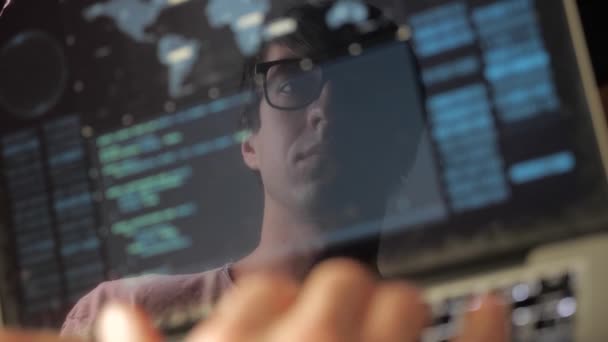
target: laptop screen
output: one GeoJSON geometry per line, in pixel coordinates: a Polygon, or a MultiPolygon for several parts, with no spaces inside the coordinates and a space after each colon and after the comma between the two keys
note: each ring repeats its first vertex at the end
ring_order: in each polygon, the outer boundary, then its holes
{"type": "Polygon", "coordinates": [[[584,58],[576,54],[571,1],[552,5],[533,0],[405,1],[334,1],[146,0],[61,1],[62,36],[27,29],[6,42],[0,51],[0,59],[33,70],[27,59],[40,50],[55,58],[35,73],[50,81],[25,99],[8,90],[0,94],[2,171],[9,229],[23,324],[57,326],[66,310],[102,281],[149,274],[190,274],[230,266],[254,254],[259,264],[305,255],[311,263],[333,256],[352,256],[388,275],[427,270],[451,262],[472,260],[498,251],[505,253],[574,233],[573,227],[556,224],[551,232],[542,223],[575,212],[589,214],[605,193],[604,170],[597,141],[604,139],[601,114],[593,105],[584,58]],[[508,239],[509,244],[496,247],[499,239],[508,239]]]}

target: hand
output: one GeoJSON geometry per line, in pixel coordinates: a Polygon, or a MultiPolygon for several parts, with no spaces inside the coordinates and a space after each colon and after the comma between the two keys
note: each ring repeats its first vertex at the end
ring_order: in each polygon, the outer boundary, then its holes
{"type": "MultiPolygon", "coordinates": [[[[359,265],[349,261],[337,260],[327,262],[316,268],[302,286],[286,278],[274,275],[259,275],[243,279],[239,286],[222,298],[212,317],[194,329],[188,337],[186,342],[238,342],[242,341],[273,342],[293,341],[344,342],[361,341],[416,342],[429,320],[429,311],[417,289],[401,282],[376,282],[371,275],[359,265]]],[[[145,313],[121,304],[112,304],[104,309],[96,326],[96,334],[98,342],[162,342],[161,334],[153,328],[145,313]]],[[[500,299],[486,295],[466,316],[462,333],[455,342],[508,342],[507,308],[500,299]]],[[[47,334],[0,333],[0,341],[15,342],[72,342],[47,334]]]]}
{"type": "MultiPolygon", "coordinates": [[[[412,286],[398,282],[378,282],[361,266],[348,260],[328,261],[316,268],[302,286],[286,278],[274,275],[260,275],[244,279],[235,289],[221,300],[212,317],[193,330],[186,342],[236,342],[240,341],[275,342],[291,341],[298,342],[316,341],[321,342],[383,341],[416,342],[429,321],[429,309],[423,302],[420,292],[412,286]]],[[[501,299],[486,295],[465,318],[464,329],[457,342],[508,342],[507,310],[501,299]]],[[[120,341],[143,342],[157,342],[162,340],[158,332],[154,331],[143,314],[120,306],[107,308],[100,320],[97,333],[100,342],[120,341]]]]}

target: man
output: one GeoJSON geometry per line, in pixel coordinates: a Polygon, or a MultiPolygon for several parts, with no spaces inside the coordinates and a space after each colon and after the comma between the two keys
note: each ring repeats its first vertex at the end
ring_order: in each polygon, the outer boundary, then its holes
{"type": "MultiPolygon", "coordinates": [[[[236,283],[233,295],[221,301],[212,320],[192,336],[211,334],[219,341],[248,341],[269,333],[268,341],[351,341],[361,338],[366,341],[395,340],[414,341],[426,323],[426,309],[417,291],[402,284],[376,284],[374,277],[380,223],[388,197],[412,164],[422,126],[416,113],[409,108],[415,103],[414,80],[408,61],[407,45],[395,41],[397,26],[383,18],[379,10],[368,6],[369,23],[375,27],[348,25],[334,31],[326,26],[326,15],[332,3],[317,6],[305,5],[287,13],[298,23],[296,32],[268,43],[246,66],[244,85],[259,96],[244,113],[240,124],[253,132],[240,148],[245,164],[259,175],[264,195],[264,208],[260,243],[250,255],[220,269],[193,275],[163,276],[121,280],[103,284],[79,301],[67,318],[62,330],[63,336],[88,336],[102,306],[109,302],[120,302],[139,307],[154,317],[171,310],[213,304],[236,283]],[[321,261],[335,256],[352,258],[359,262],[338,261],[322,265],[304,285],[300,285],[313,267],[321,261]],[[285,323],[283,316],[294,317],[285,323]]],[[[158,338],[154,332],[136,338],[137,328],[114,329],[122,324],[115,317],[134,318],[115,306],[99,322],[98,337],[102,340],[153,340],[158,338]],[[121,331],[130,335],[111,335],[121,331]]],[[[492,335],[479,335],[488,341],[502,334],[502,330],[492,329],[492,335]]],[[[153,331],[146,322],[140,332],[153,331]]]]}
{"type": "Polygon", "coordinates": [[[195,275],[163,276],[121,280],[102,284],[78,303],[67,317],[63,329],[64,335],[87,335],[101,306],[110,299],[138,305],[155,316],[187,306],[212,304],[229,288],[242,277],[248,274],[272,270],[302,281],[315,263],[336,256],[353,258],[375,270],[379,230],[388,197],[412,164],[422,127],[418,113],[407,110],[416,103],[415,84],[406,44],[396,41],[397,26],[384,18],[378,9],[369,6],[369,21],[377,26],[369,32],[351,24],[334,31],[326,26],[326,16],[332,3],[317,6],[307,5],[296,8],[287,13],[298,23],[296,32],[279,38],[263,46],[258,55],[246,64],[244,86],[258,95],[257,99],[244,112],[240,125],[252,132],[241,148],[245,164],[259,175],[264,195],[264,210],[259,245],[251,254],[235,263],[218,269],[195,275]],[[351,57],[353,46],[365,53],[358,57],[351,57]]]}

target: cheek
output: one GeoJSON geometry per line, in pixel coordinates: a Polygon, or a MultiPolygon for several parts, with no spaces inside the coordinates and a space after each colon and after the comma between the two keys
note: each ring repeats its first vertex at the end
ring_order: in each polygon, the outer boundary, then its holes
{"type": "Polygon", "coordinates": [[[261,124],[259,133],[260,147],[264,159],[283,159],[287,157],[289,150],[298,137],[301,131],[301,124],[298,119],[298,113],[281,111],[271,107],[263,101],[260,107],[260,122],[261,124]]]}

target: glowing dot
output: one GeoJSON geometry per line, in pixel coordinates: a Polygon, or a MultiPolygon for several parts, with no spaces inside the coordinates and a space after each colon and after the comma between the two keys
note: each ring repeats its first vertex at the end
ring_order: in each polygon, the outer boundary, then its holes
{"type": "Polygon", "coordinates": [[[264,21],[264,16],[265,16],[264,12],[256,11],[257,12],[252,12],[244,15],[238,18],[236,22],[235,26],[238,31],[241,31],[249,29],[253,27],[260,26],[264,21]]]}
{"type": "Polygon", "coordinates": [[[397,40],[402,41],[406,41],[410,39],[412,35],[412,32],[410,27],[406,25],[401,25],[403,26],[400,26],[396,33],[396,36],[397,40]]]}
{"type": "Polygon", "coordinates": [[[220,97],[221,93],[219,89],[220,88],[213,87],[208,90],[208,96],[212,99],[216,99],[220,97]]]}
{"type": "Polygon", "coordinates": [[[300,64],[301,69],[305,71],[309,71],[312,70],[314,65],[311,59],[306,58],[301,61],[300,64]]]}
{"type": "Polygon", "coordinates": [[[176,109],[176,104],[172,101],[168,101],[164,103],[164,110],[169,113],[174,112],[176,109]]]}
{"type": "Polygon", "coordinates": [[[259,86],[262,86],[264,82],[264,76],[260,74],[256,74],[254,78],[255,83],[259,86]]]}
{"type": "Polygon", "coordinates": [[[92,127],[88,126],[83,126],[81,130],[81,135],[86,138],[91,138],[93,135],[93,131],[92,127]]]}
{"type": "Polygon", "coordinates": [[[356,43],[351,43],[348,48],[349,52],[352,56],[357,56],[361,54],[363,50],[362,46],[360,44],[356,43]]]}
{"type": "Polygon", "coordinates": [[[83,91],[84,89],[84,83],[81,81],[76,81],[73,86],[73,88],[74,92],[79,93],[83,91]]]}
{"type": "Polygon", "coordinates": [[[297,28],[297,22],[292,18],[284,18],[275,21],[271,23],[266,27],[265,32],[266,39],[270,40],[271,39],[282,36],[287,35],[294,32],[297,28]]]}
{"type": "Polygon", "coordinates": [[[181,4],[186,2],[190,0],[168,0],[167,3],[171,6],[173,6],[181,4]]]}
{"type": "Polygon", "coordinates": [[[192,59],[196,52],[193,46],[187,45],[188,46],[183,46],[175,49],[169,52],[166,57],[167,61],[171,64],[175,64],[192,59]]]}
{"type": "Polygon", "coordinates": [[[518,284],[512,288],[512,295],[513,299],[517,302],[521,302],[524,301],[529,298],[530,294],[530,288],[528,284],[518,284]]]}
{"type": "Polygon", "coordinates": [[[103,58],[109,56],[112,52],[112,50],[110,46],[102,46],[95,50],[94,53],[95,58],[99,58],[97,59],[103,58]]]}
{"type": "Polygon", "coordinates": [[[571,316],[575,314],[577,307],[576,299],[575,299],[571,297],[567,297],[560,300],[557,305],[557,311],[560,316],[561,317],[566,318],[571,316]]]}
{"type": "Polygon", "coordinates": [[[249,130],[242,130],[237,132],[236,132],[233,137],[237,142],[241,143],[245,141],[251,136],[252,132],[249,130]]]}
{"type": "Polygon", "coordinates": [[[71,46],[73,46],[75,43],[76,39],[74,35],[69,35],[65,37],[66,45],[71,46]]]}
{"type": "Polygon", "coordinates": [[[124,126],[128,126],[132,124],[134,120],[133,116],[129,114],[126,114],[122,116],[122,122],[124,126]]]}

